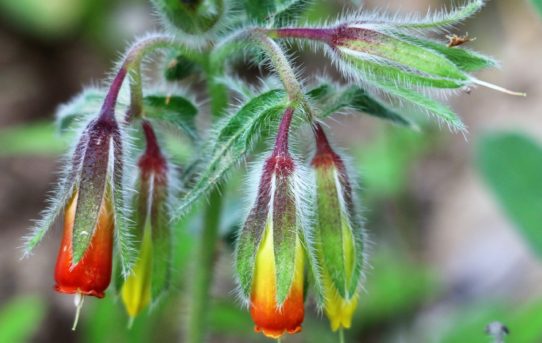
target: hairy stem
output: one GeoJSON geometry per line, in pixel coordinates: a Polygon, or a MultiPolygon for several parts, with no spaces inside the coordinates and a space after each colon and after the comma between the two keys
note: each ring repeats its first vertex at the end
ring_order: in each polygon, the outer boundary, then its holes
{"type": "Polygon", "coordinates": [[[261,48],[265,51],[282,82],[288,95],[293,107],[300,103],[310,122],[314,122],[314,112],[309,104],[306,100],[302,87],[295,74],[284,52],[276,42],[268,36],[266,32],[262,30],[256,29],[251,32],[251,36],[258,42],[261,48]]]}

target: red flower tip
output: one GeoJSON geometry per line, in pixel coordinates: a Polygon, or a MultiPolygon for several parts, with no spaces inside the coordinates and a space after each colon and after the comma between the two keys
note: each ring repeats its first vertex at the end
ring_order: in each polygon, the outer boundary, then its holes
{"type": "Polygon", "coordinates": [[[103,298],[105,291],[109,285],[111,279],[113,238],[114,225],[112,207],[111,203],[109,199],[105,199],[102,203],[98,220],[91,242],[81,261],[72,267],[72,232],[74,224],[78,195],[77,190],[68,203],[65,210],[64,233],[56,264],[55,273],[55,290],[62,293],[88,295],[103,298]]]}

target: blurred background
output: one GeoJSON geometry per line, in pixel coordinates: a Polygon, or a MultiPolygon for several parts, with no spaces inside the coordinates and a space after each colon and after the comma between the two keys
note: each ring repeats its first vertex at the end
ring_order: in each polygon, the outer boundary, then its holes
{"type": "MultiPolygon", "coordinates": [[[[474,89],[470,94],[460,93],[449,100],[468,126],[469,134],[451,133],[444,128],[426,126],[422,132],[413,132],[357,114],[329,122],[336,142],[346,148],[360,172],[367,227],[372,239],[372,265],[352,329],[346,334],[349,342],[492,342],[483,330],[489,322],[500,321],[510,329],[507,342],[530,343],[542,342],[542,46],[542,4],[525,0],[491,0],[483,11],[453,32],[478,38],[467,46],[501,60],[502,69],[482,71],[476,77],[528,94],[527,98],[511,97],[485,89],[474,89]]],[[[66,148],[66,140],[57,133],[53,123],[55,109],[86,86],[99,83],[109,72],[129,40],[146,31],[160,28],[148,2],[141,0],[0,0],[0,297],[0,343],[33,342],[182,342],[183,324],[187,315],[187,286],[194,236],[199,224],[196,215],[177,224],[178,244],[175,254],[175,290],[160,307],[136,320],[133,330],[126,330],[127,318],[112,294],[100,301],[88,299],[78,331],[70,332],[74,311],[73,298],[53,292],[53,269],[60,238],[60,224],[48,235],[31,258],[21,260],[21,238],[39,215],[55,180],[59,158],[66,148]]],[[[239,223],[239,179],[233,178],[228,187],[229,207],[225,210],[224,237],[216,268],[209,336],[209,342],[262,342],[267,340],[253,332],[250,317],[234,300],[231,261],[233,231],[239,223]]],[[[451,6],[449,0],[364,0],[365,9],[383,8],[404,13],[419,12],[451,6]]],[[[285,342],[334,342],[338,339],[329,331],[327,322],[310,309],[302,334],[286,338],[285,342]]],[[[308,53],[299,57],[308,75],[333,68],[321,57],[308,53]]],[[[309,13],[309,19],[326,16],[352,4],[324,0],[309,13]]]]}

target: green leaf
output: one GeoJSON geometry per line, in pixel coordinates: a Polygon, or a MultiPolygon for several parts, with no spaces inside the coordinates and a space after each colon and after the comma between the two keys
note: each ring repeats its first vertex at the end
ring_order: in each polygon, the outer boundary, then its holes
{"type": "Polygon", "coordinates": [[[449,47],[442,43],[428,39],[404,35],[400,35],[401,39],[408,41],[412,43],[442,54],[462,70],[468,72],[472,72],[487,68],[494,67],[498,65],[496,61],[491,58],[475,52],[459,47],[449,47]]]}
{"type": "Polygon", "coordinates": [[[145,96],[143,102],[143,115],[149,119],[171,124],[175,127],[181,130],[192,139],[197,139],[198,135],[195,123],[195,118],[198,112],[196,106],[188,99],[180,95],[170,95],[150,94],[145,96]]]}
{"type": "Polygon", "coordinates": [[[274,17],[274,26],[278,27],[292,25],[299,17],[305,13],[312,3],[312,0],[288,0],[284,1],[277,1],[279,4],[276,13],[274,17]]]}
{"type": "Polygon", "coordinates": [[[275,0],[244,0],[244,8],[248,15],[250,19],[257,21],[259,23],[265,22],[275,10],[275,0]]]}
{"type": "Polygon", "coordinates": [[[185,56],[184,54],[173,51],[173,54],[168,55],[166,58],[166,65],[164,68],[164,76],[167,81],[178,81],[183,79],[194,73],[197,69],[198,65],[192,60],[185,56]]]}
{"type": "Polygon", "coordinates": [[[542,158],[542,147],[531,139],[518,133],[495,133],[486,135],[479,141],[477,149],[477,164],[487,183],[506,212],[514,222],[532,249],[542,257],[542,158]]]}
{"type": "Polygon", "coordinates": [[[465,126],[459,117],[447,106],[412,89],[403,87],[389,82],[380,81],[373,84],[389,94],[399,98],[430,113],[447,124],[453,129],[461,131],[465,131],[465,126]]]}
{"type": "Polygon", "coordinates": [[[46,312],[45,304],[40,298],[34,297],[18,297],[5,304],[0,312],[0,342],[20,343],[25,342],[29,342],[43,320],[46,312]]]}
{"type": "Polygon", "coordinates": [[[542,15],[542,0],[531,0],[531,2],[535,9],[541,17],[542,15]]]}
{"type": "Polygon", "coordinates": [[[243,159],[250,150],[254,141],[258,138],[263,129],[272,121],[282,114],[287,105],[287,98],[284,90],[271,90],[250,100],[233,115],[220,122],[215,130],[215,134],[208,144],[206,156],[203,160],[204,166],[192,185],[188,185],[188,190],[181,199],[181,204],[177,209],[177,217],[185,211],[198,199],[221,181],[227,171],[234,165],[243,159]]]}
{"type": "Polygon", "coordinates": [[[358,86],[352,86],[344,88],[339,88],[329,84],[324,84],[309,91],[307,95],[318,103],[318,109],[321,116],[326,117],[331,115],[339,111],[344,108],[351,109],[384,119],[389,120],[396,124],[407,126],[416,129],[416,125],[400,113],[389,108],[379,101],[370,95],[362,88],[358,86]]]}

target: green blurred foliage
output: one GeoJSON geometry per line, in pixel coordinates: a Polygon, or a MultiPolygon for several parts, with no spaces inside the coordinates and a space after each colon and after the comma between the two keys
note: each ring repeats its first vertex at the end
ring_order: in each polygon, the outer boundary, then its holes
{"type": "Polygon", "coordinates": [[[0,0],[0,10],[1,14],[4,18],[9,20],[23,30],[35,35],[48,39],[61,37],[69,34],[79,27],[83,19],[88,13],[91,8],[93,0],[49,0],[45,1],[39,0],[0,0]]]}
{"type": "Polygon", "coordinates": [[[497,305],[493,303],[476,303],[465,306],[459,311],[456,314],[451,321],[449,328],[439,342],[446,343],[483,342],[489,342],[490,340],[485,332],[485,327],[492,322],[497,321],[505,325],[509,329],[510,334],[505,343],[533,343],[542,341],[542,299],[533,299],[526,304],[518,305],[497,305]]]}
{"type": "Polygon", "coordinates": [[[516,225],[532,249],[542,258],[542,147],[530,138],[518,133],[492,133],[484,136],[478,141],[477,150],[477,164],[484,178],[505,211],[516,225]]]}
{"type": "Polygon", "coordinates": [[[50,122],[36,122],[36,123],[21,125],[0,129],[0,157],[10,156],[33,155],[56,155],[65,151],[66,147],[66,140],[58,135],[54,123],[50,122]]]}
{"type": "Polygon", "coordinates": [[[0,342],[13,343],[28,342],[40,325],[45,316],[46,310],[44,300],[34,296],[21,296],[11,300],[0,309],[0,342]]]}
{"type": "Polygon", "coordinates": [[[386,126],[378,126],[378,132],[375,139],[360,148],[356,151],[358,166],[361,176],[364,193],[364,198],[371,199],[396,196],[404,190],[407,184],[409,176],[408,171],[411,165],[415,164],[419,157],[425,152],[429,151],[434,144],[434,140],[430,132],[419,132],[388,125],[386,126]]]}
{"type": "Polygon", "coordinates": [[[542,15],[542,0],[530,0],[535,9],[538,13],[541,17],[542,15]]]}

